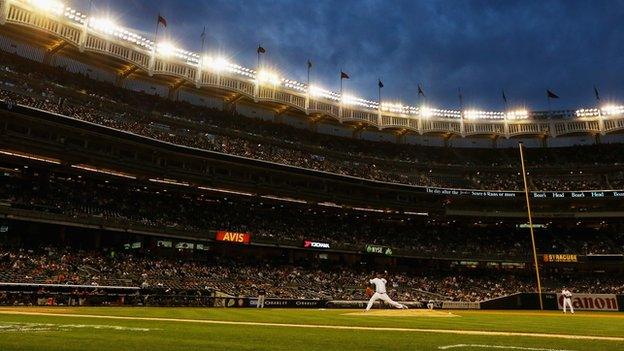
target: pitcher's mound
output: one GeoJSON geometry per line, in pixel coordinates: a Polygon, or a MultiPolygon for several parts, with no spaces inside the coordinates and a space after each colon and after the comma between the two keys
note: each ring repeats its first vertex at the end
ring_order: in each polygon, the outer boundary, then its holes
{"type": "Polygon", "coordinates": [[[440,311],[436,310],[422,309],[385,309],[381,310],[371,310],[367,312],[362,311],[356,312],[350,312],[343,315],[358,316],[373,316],[396,317],[459,317],[459,315],[452,314],[451,312],[440,311]]]}

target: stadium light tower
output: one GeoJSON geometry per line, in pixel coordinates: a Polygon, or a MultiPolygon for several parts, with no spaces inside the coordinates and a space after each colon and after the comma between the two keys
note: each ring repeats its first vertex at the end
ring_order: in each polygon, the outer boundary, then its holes
{"type": "Polygon", "coordinates": [[[433,116],[433,112],[431,108],[425,105],[423,105],[420,110],[420,113],[421,117],[429,118],[429,117],[433,116]]]}
{"type": "Polygon", "coordinates": [[[215,72],[220,72],[225,70],[230,66],[230,62],[226,59],[223,57],[214,57],[206,56],[208,57],[204,57],[204,59],[203,63],[204,67],[209,69],[215,72]]]}
{"type": "Polygon", "coordinates": [[[109,18],[99,18],[95,17],[89,19],[88,23],[90,27],[101,32],[108,34],[113,34],[120,31],[121,27],[117,25],[115,21],[109,18]]]}
{"type": "Polygon", "coordinates": [[[31,0],[30,2],[33,6],[39,10],[44,12],[53,13],[58,15],[62,14],[65,7],[64,4],[59,1],[53,0],[31,0]]]}
{"type": "Polygon", "coordinates": [[[163,42],[157,44],[158,53],[166,57],[173,56],[171,55],[175,54],[176,49],[174,45],[172,43],[168,42],[163,42]]]}
{"type": "Polygon", "coordinates": [[[523,149],[523,143],[519,141],[519,147],[524,187],[529,225],[533,254],[537,284],[538,293],[540,306],[540,310],[543,310],[543,302],[541,284],[540,277],[537,254],[535,241],[534,230],[532,221],[532,217],[530,205],[529,194],[526,176],[526,172],[525,167],[523,149]]]}
{"type": "Polygon", "coordinates": [[[272,85],[278,85],[281,81],[277,73],[267,70],[262,69],[264,70],[259,70],[256,77],[257,81],[261,84],[272,85]]]}

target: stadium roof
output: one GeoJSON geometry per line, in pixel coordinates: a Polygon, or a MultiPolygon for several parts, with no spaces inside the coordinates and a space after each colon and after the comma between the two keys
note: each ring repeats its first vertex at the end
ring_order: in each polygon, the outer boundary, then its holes
{"type": "MultiPolygon", "coordinates": [[[[202,54],[188,50],[178,46],[172,41],[159,39],[157,43],[109,17],[92,17],[78,11],[57,0],[13,0],[11,1],[28,3],[37,10],[53,16],[62,16],[67,21],[86,26],[91,30],[105,34],[165,57],[181,61],[193,66],[200,66],[204,69],[216,71],[222,71],[256,80],[264,84],[280,85],[287,89],[309,94],[346,105],[355,106],[367,109],[428,117],[461,118],[469,120],[483,119],[498,120],[508,119],[545,118],[554,116],[577,117],[592,117],[600,115],[621,114],[624,110],[624,106],[606,104],[600,108],[588,108],[576,110],[546,111],[531,113],[523,106],[512,106],[504,111],[491,111],[470,107],[459,109],[437,108],[422,100],[418,106],[411,106],[390,98],[381,102],[363,98],[347,93],[335,92],[320,86],[301,82],[285,77],[276,70],[270,69],[258,59],[260,66],[255,68],[244,67],[221,55],[202,54]]],[[[461,100],[462,94],[460,90],[459,95],[461,100]]]]}

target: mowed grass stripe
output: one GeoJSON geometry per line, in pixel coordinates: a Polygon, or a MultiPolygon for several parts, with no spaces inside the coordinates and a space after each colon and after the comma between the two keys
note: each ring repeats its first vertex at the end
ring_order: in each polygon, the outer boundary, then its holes
{"type": "Polygon", "coordinates": [[[86,318],[116,320],[154,321],[165,322],[228,325],[259,326],[293,328],[324,329],[341,330],[382,331],[444,334],[490,336],[525,337],[559,339],[585,340],[604,341],[616,341],[620,342],[624,341],[624,337],[580,335],[541,333],[517,332],[486,331],[478,330],[442,329],[414,328],[380,327],[328,325],[302,324],[259,322],[235,321],[192,319],[157,317],[144,317],[97,315],[65,313],[30,312],[22,311],[13,311],[1,310],[0,314],[15,315],[86,318]]]}
{"type": "MultiPolygon", "coordinates": [[[[464,315],[484,315],[525,316],[550,317],[560,317],[564,315],[562,311],[548,311],[549,313],[544,313],[547,311],[518,311],[514,310],[510,311],[500,310],[463,310],[460,312],[464,315]]],[[[579,311],[577,310],[575,314],[568,313],[569,318],[581,317],[586,318],[602,318],[624,319],[624,313],[614,312],[599,312],[579,311]]]]}

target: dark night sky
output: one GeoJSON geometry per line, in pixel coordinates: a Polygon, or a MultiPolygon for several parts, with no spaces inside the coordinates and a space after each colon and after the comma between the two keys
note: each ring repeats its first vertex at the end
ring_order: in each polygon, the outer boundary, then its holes
{"type": "MultiPolygon", "coordinates": [[[[93,13],[100,16],[110,15],[118,22],[152,38],[158,11],[167,19],[169,27],[163,32],[180,46],[197,52],[201,47],[200,34],[205,24],[207,29],[207,52],[221,52],[236,63],[252,68],[256,65],[255,49],[260,42],[267,50],[267,60],[282,76],[306,82],[306,59],[313,61],[312,83],[335,91],[339,91],[339,72],[342,67],[353,78],[345,82],[345,91],[364,98],[377,100],[377,78],[381,77],[385,85],[382,93],[390,100],[416,104],[418,81],[424,85],[431,107],[458,108],[457,88],[462,87],[465,107],[502,110],[501,88],[505,89],[511,105],[525,106],[533,110],[546,108],[545,88],[550,88],[562,97],[552,104],[553,109],[595,105],[593,85],[598,85],[603,102],[624,103],[624,1],[609,0],[577,1],[570,0],[550,1],[409,0],[405,1],[336,0],[284,1],[226,0],[94,0],[93,13]]],[[[74,8],[87,10],[88,0],[68,1],[74,8]]]]}

